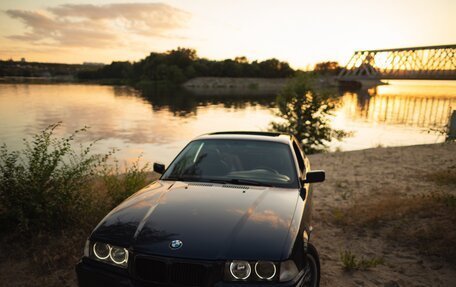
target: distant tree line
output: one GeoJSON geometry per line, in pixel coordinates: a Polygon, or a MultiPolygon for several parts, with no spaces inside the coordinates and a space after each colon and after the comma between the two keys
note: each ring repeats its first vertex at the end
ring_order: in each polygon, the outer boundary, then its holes
{"type": "Polygon", "coordinates": [[[339,74],[342,69],[343,68],[339,66],[338,62],[332,61],[329,61],[325,62],[321,62],[316,64],[314,68],[314,72],[317,74],[324,75],[335,75],[339,74]]]}
{"type": "Polygon", "coordinates": [[[80,72],[85,71],[96,70],[101,66],[91,65],[70,64],[50,63],[30,62],[7,60],[9,61],[0,60],[0,77],[53,77],[66,76],[70,77],[76,75],[80,72]]]}
{"type": "MultiPolygon", "coordinates": [[[[179,84],[196,77],[247,77],[270,78],[288,78],[296,76],[300,71],[290,67],[288,63],[274,58],[261,61],[250,61],[244,56],[218,61],[198,57],[195,49],[178,48],[164,53],[157,53],[153,52],[145,58],[137,62],[115,61],[108,65],[90,65],[47,63],[16,61],[0,61],[0,77],[47,77],[68,76],[77,78],[83,81],[99,81],[108,83],[135,84],[145,82],[161,82],[175,84],[179,84]]],[[[314,72],[319,75],[337,75],[341,69],[337,62],[322,62],[315,65],[314,72]]]]}
{"type": "Polygon", "coordinates": [[[280,61],[274,58],[263,61],[257,61],[249,62],[246,57],[237,57],[234,59],[228,59],[220,61],[210,60],[198,57],[195,49],[178,48],[164,53],[152,53],[145,58],[137,62],[114,62],[99,69],[94,71],[82,71],[78,73],[78,77],[83,80],[112,79],[122,79],[134,83],[145,81],[159,82],[164,81],[178,84],[195,77],[250,77],[273,78],[285,78],[294,76],[296,71],[290,67],[287,62],[280,61]]]}

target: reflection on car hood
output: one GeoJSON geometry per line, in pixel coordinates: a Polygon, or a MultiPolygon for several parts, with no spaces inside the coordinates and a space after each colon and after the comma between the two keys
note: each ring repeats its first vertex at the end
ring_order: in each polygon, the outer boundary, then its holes
{"type": "Polygon", "coordinates": [[[134,195],[125,201],[104,218],[91,235],[91,240],[98,240],[131,248],[136,252],[157,255],[211,260],[220,259],[246,259],[283,260],[291,244],[287,238],[299,194],[297,190],[254,186],[247,186],[165,181],[157,181],[134,195]],[[173,250],[169,247],[171,240],[180,239],[184,244],[179,250],[173,250]]]}

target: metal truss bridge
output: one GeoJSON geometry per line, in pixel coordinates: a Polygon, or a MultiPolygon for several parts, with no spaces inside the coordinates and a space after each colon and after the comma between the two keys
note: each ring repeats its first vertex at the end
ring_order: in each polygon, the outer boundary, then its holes
{"type": "Polygon", "coordinates": [[[351,58],[345,68],[342,69],[338,76],[338,81],[357,81],[370,80],[393,79],[439,80],[456,80],[456,45],[441,45],[439,46],[413,47],[405,48],[356,51],[351,58]]]}

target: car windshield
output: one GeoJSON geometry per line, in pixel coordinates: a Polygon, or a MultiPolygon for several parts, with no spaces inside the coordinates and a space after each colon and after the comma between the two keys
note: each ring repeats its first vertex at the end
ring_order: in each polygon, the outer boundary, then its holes
{"type": "Polygon", "coordinates": [[[283,143],[263,141],[247,140],[231,140],[207,139],[205,140],[196,140],[188,144],[170,166],[162,177],[163,180],[199,181],[251,185],[271,186],[282,187],[298,187],[296,172],[293,158],[289,146],[283,143]]]}

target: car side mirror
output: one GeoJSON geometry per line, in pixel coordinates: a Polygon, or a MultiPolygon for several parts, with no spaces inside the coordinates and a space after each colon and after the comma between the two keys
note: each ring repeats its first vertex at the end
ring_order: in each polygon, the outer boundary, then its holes
{"type": "Polygon", "coordinates": [[[165,166],[164,164],[156,163],[155,163],[154,162],[153,167],[154,172],[161,174],[163,174],[165,170],[165,166]]]}
{"type": "Polygon", "coordinates": [[[314,170],[312,171],[308,171],[306,174],[306,179],[302,182],[305,183],[312,183],[323,182],[325,179],[325,171],[321,170],[314,170]]]}

